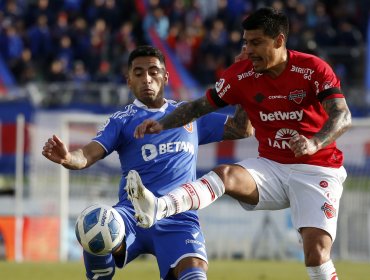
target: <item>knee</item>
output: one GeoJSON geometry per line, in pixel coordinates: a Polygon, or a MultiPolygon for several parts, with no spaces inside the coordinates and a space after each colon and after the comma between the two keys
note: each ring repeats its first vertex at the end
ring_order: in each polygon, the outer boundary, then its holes
{"type": "Polygon", "coordinates": [[[219,165],[214,168],[213,171],[218,174],[218,175],[221,179],[226,178],[231,171],[230,169],[230,165],[222,164],[223,165],[219,165]]]}
{"type": "Polygon", "coordinates": [[[244,201],[253,198],[253,201],[247,201],[255,205],[258,200],[258,192],[256,184],[254,180],[247,170],[243,167],[239,165],[235,164],[228,164],[230,165],[223,164],[225,165],[220,165],[212,170],[220,177],[224,184],[225,188],[225,193],[239,200],[244,201]]]}
{"type": "Polygon", "coordinates": [[[301,233],[303,240],[304,249],[305,261],[306,266],[310,267],[319,266],[325,263],[330,260],[330,256],[332,244],[331,236],[325,231],[317,228],[302,228],[301,233]]]}
{"type": "Polygon", "coordinates": [[[205,274],[208,270],[208,266],[207,262],[201,259],[193,257],[190,257],[182,259],[174,269],[174,271],[173,271],[176,278],[179,278],[179,275],[185,271],[186,270],[193,269],[191,268],[199,269],[203,270],[205,274]]]}
{"type": "Polygon", "coordinates": [[[314,247],[309,250],[305,251],[304,256],[305,254],[305,263],[307,267],[312,267],[319,266],[325,263],[330,260],[330,250],[329,250],[326,248],[314,247]]]}
{"type": "Polygon", "coordinates": [[[229,189],[232,188],[232,182],[235,181],[234,170],[234,166],[230,165],[223,164],[216,167],[213,170],[220,178],[223,182],[226,188],[226,185],[229,189]]]}

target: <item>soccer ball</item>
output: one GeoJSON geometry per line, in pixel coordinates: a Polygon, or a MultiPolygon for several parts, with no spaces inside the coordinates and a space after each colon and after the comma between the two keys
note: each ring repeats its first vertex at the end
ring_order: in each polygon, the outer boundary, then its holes
{"type": "Polygon", "coordinates": [[[95,204],[82,211],[77,219],[75,227],[75,232],[77,239],[84,249],[88,252],[95,255],[106,255],[114,251],[121,243],[125,234],[125,227],[123,219],[115,209],[109,206],[101,204],[95,204]]]}

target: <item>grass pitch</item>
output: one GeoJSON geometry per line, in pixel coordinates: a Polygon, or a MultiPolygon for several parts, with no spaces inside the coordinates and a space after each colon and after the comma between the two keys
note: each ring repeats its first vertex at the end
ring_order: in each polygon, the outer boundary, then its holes
{"type": "MultiPolygon", "coordinates": [[[[261,261],[247,260],[211,260],[208,275],[208,280],[285,280],[308,279],[303,263],[297,262],[261,261]]],[[[48,279],[57,280],[76,280],[85,279],[84,272],[84,267],[82,262],[57,263],[24,263],[20,264],[5,262],[0,262],[0,280],[44,280],[48,279]]],[[[116,271],[115,279],[155,280],[159,280],[159,273],[157,267],[156,262],[152,260],[136,260],[123,269],[116,271]]],[[[370,263],[335,262],[340,280],[370,280],[370,263]]]]}

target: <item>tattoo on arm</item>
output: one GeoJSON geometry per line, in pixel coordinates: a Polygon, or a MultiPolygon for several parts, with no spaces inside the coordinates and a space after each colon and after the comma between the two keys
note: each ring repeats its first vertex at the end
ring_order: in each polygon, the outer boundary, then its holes
{"type": "Polygon", "coordinates": [[[223,139],[226,140],[230,140],[237,139],[246,138],[252,135],[253,135],[253,128],[251,124],[247,114],[244,110],[240,105],[237,105],[236,108],[235,113],[233,117],[228,119],[224,127],[224,132],[223,139]]]}
{"type": "Polygon", "coordinates": [[[346,131],[350,128],[351,124],[351,114],[344,98],[336,98],[332,99],[325,100],[322,104],[329,117],[319,132],[315,134],[315,137],[319,139],[320,143],[319,148],[322,148],[332,143],[333,142],[346,131]]]}
{"type": "Polygon", "coordinates": [[[209,102],[205,96],[194,101],[186,103],[182,105],[177,108],[170,114],[159,120],[159,123],[163,125],[163,129],[169,129],[173,128],[180,127],[187,124],[204,115],[216,110],[217,108],[213,107],[209,102]]]}

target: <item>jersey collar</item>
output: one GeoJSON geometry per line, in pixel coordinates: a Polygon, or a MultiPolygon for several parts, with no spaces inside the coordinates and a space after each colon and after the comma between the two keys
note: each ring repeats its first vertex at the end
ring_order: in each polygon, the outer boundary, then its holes
{"type": "Polygon", "coordinates": [[[146,105],[139,100],[137,99],[136,98],[133,102],[134,105],[138,107],[146,110],[152,112],[165,112],[168,106],[168,102],[167,99],[164,99],[165,102],[161,108],[148,108],[147,105],[146,105]]]}

